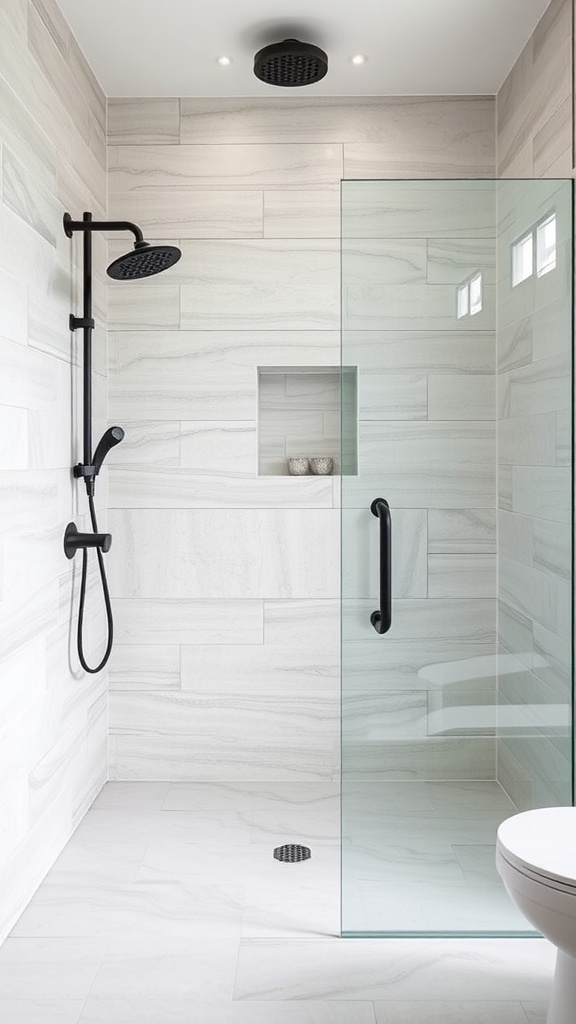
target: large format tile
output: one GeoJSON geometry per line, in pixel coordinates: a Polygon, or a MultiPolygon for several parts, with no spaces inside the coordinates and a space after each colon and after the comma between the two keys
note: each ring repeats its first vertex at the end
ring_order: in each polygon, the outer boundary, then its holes
{"type": "Polygon", "coordinates": [[[376,1002],[375,1007],[377,1024],[464,1024],[527,1024],[521,1002],[503,1001],[488,1002],[482,1001],[475,1002],[414,1001],[403,1002],[376,1002]]]}
{"type": "Polygon", "coordinates": [[[0,950],[0,1000],[77,1000],[86,998],[108,945],[108,939],[82,937],[72,938],[67,937],[57,938],[51,936],[47,938],[8,938],[0,950]]]}
{"type": "Polygon", "coordinates": [[[164,1024],[168,1016],[171,1024],[190,1024],[190,1020],[197,1017],[205,1024],[269,1024],[272,1020],[280,1024],[349,1024],[352,1018],[356,1024],[375,1024],[373,1002],[354,1002],[352,1007],[344,1003],[313,1001],[309,1002],[244,1004],[233,1002],[219,1002],[209,1003],[194,999],[181,999],[168,994],[162,999],[133,997],[129,999],[91,998],[87,1001],[81,1019],[81,1024],[106,1024],[118,1020],[125,1024],[164,1024]]]}
{"type": "Polygon", "coordinates": [[[417,987],[420,1000],[453,1000],[464,992],[469,1000],[495,1000],[546,999],[553,971],[554,949],[544,940],[419,940],[404,939],[401,944],[380,941],[324,942],[242,940],[235,989],[235,998],[241,1000],[278,1000],[315,998],[391,1000],[410,999],[417,987]]]}
{"type": "Polygon", "coordinates": [[[123,562],[111,565],[111,590],[115,598],[180,599],[286,598],[328,598],[338,594],[337,536],[339,524],[338,511],[329,509],[281,510],[267,509],[237,510],[233,516],[225,508],[207,510],[116,510],[111,515],[110,527],[124,554],[123,562]],[[157,538],[166,532],[179,538],[178,544],[161,550],[157,546],[157,538]]]}
{"type": "Polygon", "coordinates": [[[261,644],[256,646],[206,645],[184,646],[182,650],[182,689],[191,691],[197,694],[224,693],[275,694],[278,698],[285,694],[299,692],[304,697],[312,689],[336,694],[339,680],[339,659],[336,647],[322,646],[318,643],[307,645],[302,644],[296,649],[288,643],[284,645],[261,644]]]}
{"type": "Polygon", "coordinates": [[[251,189],[296,187],[301,189],[336,186],[342,176],[342,154],[340,145],[327,146],[315,144],[255,145],[231,145],[223,143],[217,145],[173,146],[167,145],[111,146],[109,152],[110,194],[117,193],[206,188],[211,189],[236,188],[251,189]]]}
{"type": "Polygon", "coordinates": [[[36,999],[8,1000],[0,999],[0,1024],[78,1024],[85,1000],[54,1000],[36,999]]]}

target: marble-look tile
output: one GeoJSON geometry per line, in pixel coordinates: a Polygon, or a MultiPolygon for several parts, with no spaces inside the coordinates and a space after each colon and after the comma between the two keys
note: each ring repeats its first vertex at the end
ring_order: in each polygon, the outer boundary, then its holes
{"type": "MultiPolygon", "coordinates": [[[[239,330],[234,327],[227,331],[124,331],[112,338],[117,346],[111,348],[110,371],[127,384],[159,389],[158,382],[161,378],[163,388],[183,383],[190,388],[197,381],[205,388],[213,387],[218,380],[236,388],[255,383],[255,366],[330,366],[337,369],[339,365],[339,331],[297,331],[286,329],[280,330],[239,330]]],[[[197,414],[181,418],[192,420],[200,419],[197,414]]],[[[226,420],[235,418],[229,413],[219,418],[226,420]]]]}
{"type": "Polygon", "coordinates": [[[4,470],[19,469],[25,469],[28,465],[28,457],[29,439],[28,435],[29,415],[26,409],[7,407],[0,407],[0,469],[4,470]]]}
{"type": "MultiPolygon", "coordinates": [[[[571,38],[569,5],[561,0],[550,5],[505,81],[497,95],[498,174],[510,173],[510,165],[521,148],[537,134],[570,93],[571,87],[571,38]]],[[[534,176],[533,168],[528,176],[534,176]]]]}
{"type": "Polygon", "coordinates": [[[28,340],[28,330],[27,301],[26,286],[17,278],[3,271],[0,274],[0,336],[8,341],[26,345],[28,340]]]}
{"type": "Polygon", "coordinates": [[[146,239],[175,240],[222,238],[261,238],[263,233],[263,207],[262,192],[233,190],[219,191],[207,188],[203,190],[172,190],[145,192],[130,192],[112,193],[110,197],[109,215],[111,219],[128,219],[140,225],[146,239]]]}
{"type": "Polygon", "coordinates": [[[176,645],[160,645],[120,644],[116,643],[108,671],[110,690],[148,690],[179,689],[181,680],[180,665],[180,648],[176,645]]]}
{"type": "Polygon", "coordinates": [[[432,637],[424,639],[389,640],[385,646],[377,640],[364,639],[361,644],[355,641],[344,642],[342,650],[343,678],[346,692],[361,691],[437,690],[448,695],[455,689],[460,693],[467,691],[475,693],[482,691],[492,692],[495,670],[494,651],[492,643],[461,642],[454,638],[442,640],[432,637]]]}
{"type": "Polygon", "coordinates": [[[521,1004],[528,1024],[546,1024],[546,1020],[548,1009],[548,1002],[543,1002],[529,1001],[531,1002],[522,1001],[521,1004]]]}
{"type": "Polygon", "coordinates": [[[110,468],[110,506],[119,509],[219,509],[230,508],[259,509],[263,508],[333,509],[333,486],[330,477],[312,476],[303,480],[287,476],[257,477],[229,475],[225,472],[214,474],[181,467],[171,469],[143,467],[139,468],[123,466],[110,468]]]}
{"type": "Polygon", "coordinates": [[[288,191],[276,190],[264,191],[264,208],[263,237],[268,238],[340,238],[340,197],[338,191],[326,189],[321,191],[288,191]]]}
{"type": "MultiPolygon", "coordinates": [[[[442,134],[443,157],[449,161],[454,130],[456,146],[460,147],[459,128],[468,133],[471,121],[479,125],[480,135],[486,134],[487,144],[493,146],[494,99],[490,97],[430,96],[342,97],[306,96],[304,103],[301,98],[289,96],[260,98],[184,97],[181,101],[181,142],[190,144],[215,143],[255,144],[260,143],[333,143],[335,139],[347,142],[373,142],[388,143],[392,148],[390,160],[396,160],[395,154],[410,151],[422,158],[422,138],[429,133],[433,139],[437,132],[442,134]]],[[[394,177],[389,168],[386,176],[394,177]]]]}
{"type": "Polygon", "coordinates": [[[428,513],[428,550],[430,554],[465,553],[496,553],[496,514],[494,509],[476,509],[452,510],[430,509],[428,513]]]}
{"type": "Polygon", "coordinates": [[[230,694],[255,693],[274,693],[279,697],[286,693],[300,693],[305,696],[312,689],[335,694],[339,678],[339,660],[337,648],[321,644],[319,639],[314,645],[300,645],[296,650],[291,644],[277,645],[240,646],[199,645],[182,647],[182,689],[196,694],[217,692],[230,694]]]}
{"type": "Polygon", "coordinates": [[[175,144],[180,143],[180,102],[178,98],[137,98],[109,97],[107,104],[107,141],[110,146],[124,145],[175,144]]]}
{"type": "MultiPolygon", "coordinates": [[[[123,1024],[161,1024],[169,1016],[171,1024],[188,1024],[197,1014],[204,1024],[269,1024],[272,1019],[279,1024],[348,1024],[353,1017],[355,1024],[374,1024],[373,1002],[354,1002],[352,1007],[344,1002],[303,1001],[282,1003],[269,1003],[263,1002],[253,1005],[234,1002],[201,1002],[197,999],[180,999],[168,993],[161,999],[132,997],[128,999],[87,999],[80,1024],[107,1024],[114,1020],[121,1020],[123,1024]]],[[[49,1019],[45,1024],[53,1024],[49,1019]]]]}
{"type": "Polygon", "coordinates": [[[424,738],[427,734],[428,703],[426,691],[410,691],[404,690],[399,693],[390,692],[376,695],[373,691],[364,694],[356,690],[350,694],[344,693],[342,700],[342,738],[344,755],[347,762],[362,745],[370,745],[376,741],[384,743],[403,739],[424,738]]]}
{"type": "Polygon", "coordinates": [[[216,781],[224,776],[233,781],[253,781],[258,778],[267,781],[295,781],[307,782],[330,781],[338,776],[338,759],[335,739],[329,736],[310,739],[300,736],[289,736],[284,728],[282,744],[278,738],[269,743],[259,733],[259,742],[256,747],[253,734],[243,738],[236,732],[232,743],[228,736],[195,736],[192,743],[189,735],[138,734],[113,736],[110,766],[111,778],[145,780],[178,779],[184,782],[216,781]]]}
{"type": "Polygon", "coordinates": [[[215,145],[145,146],[112,146],[109,150],[110,193],[200,188],[215,189],[238,188],[251,189],[336,187],[342,176],[342,154],[340,145],[299,144],[271,145],[231,145],[223,143],[215,145]]]}
{"type": "Polygon", "coordinates": [[[338,593],[337,538],[340,517],[335,509],[239,509],[232,518],[227,509],[213,509],[117,510],[111,513],[110,527],[125,555],[122,563],[111,564],[111,589],[116,598],[190,599],[277,598],[330,598],[338,593]],[[167,530],[180,538],[178,547],[154,553],[156,538],[167,530]],[[146,558],[140,557],[143,550],[147,552],[146,558]]]}
{"type": "Polygon", "coordinates": [[[505,372],[527,364],[532,361],[532,327],[533,323],[531,315],[504,328],[499,329],[497,333],[497,349],[498,371],[505,372]]]}
{"type": "Polygon", "coordinates": [[[427,245],[427,280],[429,284],[441,284],[450,283],[456,285],[475,273],[481,271],[484,283],[495,284],[495,240],[488,238],[472,238],[459,238],[455,241],[447,239],[429,241],[427,245]]]}
{"type": "MultiPolygon", "coordinates": [[[[265,240],[248,241],[199,241],[189,248],[194,260],[187,283],[181,290],[181,326],[185,329],[235,330],[337,329],[340,315],[339,280],[339,255],[337,242],[329,240],[265,240]]],[[[110,317],[114,321],[113,308],[110,317]]]]}
{"type": "Polygon", "coordinates": [[[375,286],[382,285],[426,284],[427,253],[426,238],[407,239],[401,236],[393,239],[378,239],[346,238],[342,244],[342,276],[344,292],[352,295],[363,291],[366,296],[371,297],[375,286]]]}
{"type": "Polygon", "coordinates": [[[165,600],[152,599],[142,600],[115,600],[116,637],[118,644],[146,645],[203,644],[211,643],[254,644],[263,642],[263,606],[261,601],[245,600],[240,602],[229,599],[208,601],[204,600],[180,600],[176,602],[169,598],[165,600]]]}
{"type": "MultiPolygon", "coordinates": [[[[412,640],[457,641],[467,643],[487,643],[495,639],[495,602],[487,599],[442,599],[414,600],[396,600],[393,605],[391,630],[387,636],[388,640],[414,641],[412,640]]],[[[370,620],[373,602],[359,599],[349,601],[345,599],[343,606],[343,637],[347,640],[374,640],[374,633],[370,620]]]]}
{"type": "MultiPolygon", "coordinates": [[[[426,420],[428,415],[427,394],[428,382],[439,378],[428,378],[423,375],[412,375],[408,376],[385,373],[371,372],[361,374],[359,396],[359,415],[361,420],[426,420]]],[[[456,379],[461,381],[466,379],[461,376],[456,379]]]]}
{"type": "Polygon", "coordinates": [[[485,778],[494,772],[495,740],[489,737],[451,737],[390,741],[384,746],[363,743],[346,745],[343,755],[344,771],[357,779],[383,780],[403,780],[466,779],[485,778]]]}
{"type": "Polygon", "coordinates": [[[103,788],[93,804],[94,809],[121,808],[141,808],[155,810],[162,809],[170,788],[167,783],[133,783],[109,782],[103,788]]]}
{"type": "MultiPolygon", "coordinates": [[[[456,317],[455,288],[451,285],[425,285],[416,284],[394,285],[360,285],[348,284],[345,278],[343,288],[343,329],[357,331],[398,331],[403,330],[424,331],[428,328],[437,332],[457,330],[459,322],[456,317]]],[[[494,325],[494,310],[495,286],[485,285],[483,291],[483,308],[474,318],[474,325],[480,331],[490,331],[494,325]]]]}
{"type": "Polygon", "coordinates": [[[106,939],[57,937],[25,939],[9,937],[0,950],[0,999],[69,1000],[86,999],[108,944],[106,939]]]}
{"type": "MultiPolygon", "coordinates": [[[[343,182],[343,206],[342,235],[345,240],[359,238],[424,238],[431,239],[486,238],[493,239],[495,222],[495,186],[489,182],[447,181],[437,183],[424,183],[421,187],[400,181],[360,181],[343,182]]],[[[371,156],[377,156],[380,147],[359,147],[360,153],[365,150],[368,162],[371,156]]],[[[379,174],[350,174],[347,167],[346,178],[381,178],[379,174]]]]}
{"type": "Polygon", "coordinates": [[[180,325],[180,290],[178,286],[170,283],[152,284],[146,280],[144,289],[138,286],[142,283],[135,281],[125,283],[117,283],[109,290],[109,330],[120,330],[127,328],[134,330],[170,329],[177,330],[180,325]]]}
{"type": "Polygon", "coordinates": [[[362,372],[378,371],[390,374],[418,373],[422,375],[441,374],[494,374],[494,332],[441,332],[424,330],[420,332],[416,331],[343,331],[343,350],[347,361],[359,364],[362,372]]]}
{"type": "Polygon", "coordinates": [[[90,110],[83,90],[79,89],[67,61],[63,57],[35,6],[29,8],[28,29],[28,46],[39,68],[46,77],[51,93],[62,105],[81,137],[88,141],[90,130],[90,110]]]}
{"type": "Polygon", "coordinates": [[[178,783],[171,785],[164,804],[164,810],[243,810],[251,819],[255,809],[261,812],[266,809],[274,811],[278,808],[298,808],[306,810],[323,809],[328,802],[332,807],[338,799],[340,788],[338,783],[324,782],[272,782],[265,780],[260,782],[248,781],[239,783],[227,782],[186,784],[178,783]]]}
{"type": "Polygon", "coordinates": [[[500,416],[517,417],[534,416],[551,412],[570,407],[571,356],[566,335],[566,350],[564,354],[548,359],[543,359],[526,366],[514,369],[504,377],[505,393],[501,405],[500,416]]]}
{"type": "Polygon", "coordinates": [[[560,523],[568,523],[570,519],[571,487],[569,469],[541,466],[513,466],[512,471],[512,508],[514,512],[560,523]]]}
{"type": "Polygon", "coordinates": [[[52,193],[44,186],[39,184],[21,161],[4,146],[3,150],[2,173],[3,188],[2,192],[3,202],[14,212],[23,219],[52,246],[56,247],[61,218],[61,208],[52,193]]]}
{"type": "Polygon", "coordinates": [[[131,421],[126,428],[122,444],[115,446],[107,457],[107,465],[112,466],[176,466],[180,464],[180,423],[161,420],[146,420],[142,421],[131,421]]]}
{"type": "Polygon", "coordinates": [[[340,609],[339,600],[265,600],[264,605],[264,637],[266,644],[277,645],[294,644],[316,645],[321,641],[322,645],[330,647],[339,645],[340,629],[340,609]]]}
{"type": "Polygon", "coordinates": [[[502,1001],[487,1002],[483,1001],[460,1002],[428,1001],[422,1002],[407,1001],[389,1003],[383,1002],[375,1002],[376,1024],[463,1024],[464,1020],[468,1024],[526,1024],[526,1019],[520,1002],[502,1001]]]}
{"type": "Polygon", "coordinates": [[[0,999],[0,1024],[78,1024],[85,1000],[36,1000],[32,999],[8,1000],[0,999]]]}
{"type": "Polygon", "coordinates": [[[29,173],[39,182],[54,190],[56,178],[56,151],[54,142],[38,123],[2,76],[0,83],[0,134],[4,143],[28,169],[29,173]]]}
{"type": "Polygon", "coordinates": [[[225,420],[220,422],[195,420],[181,422],[180,427],[181,465],[191,469],[196,473],[253,476],[256,472],[256,424],[251,421],[241,421],[225,420]]]}
{"type": "Polygon", "coordinates": [[[553,577],[536,569],[511,560],[501,555],[499,561],[499,594],[503,600],[530,618],[535,619],[548,629],[555,631],[558,620],[558,609],[559,593],[558,586],[553,577]]]}
{"type": "Polygon", "coordinates": [[[493,376],[465,376],[461,375],[455,376],[435,374],[427,377],[428,397],[428,418],[432,420],[493,420],[495,413],[495,380],[493,376]]]}
{"type": "Polygon", "coordinates": [[[101,936],[111,938],[123,936],[136,940],[143,935],[186,939],[201,937],[208,925],[214,933],[226,936],[237,936],[240,926],[242,890],[229,886],[196,886],[169,882],[165,883],[139,883],[102,887],[95,885],[48,885],[37,894],[25,910],[13,932],[16,937],[33,936],[101,936]]]}
{"type": "Polygon", "coordinates": [[[433,598],[491,598],[495,595],[496,581],[496,556],[487,554],[430,554],[428,558],[428,597],[433,598]]]}
{"type": "Polygon", "coordinates": [[[376,940],[358,940],[351,944],[339,942],[295,942],[288,940],[242,940],[235,989],[236,1000],[277,1000],[314,998],[395,1000],[410,999],[417,987],[420,1000],[450,1000],[463,991],[469,1000],[491,1000],[546,999],[553,971],[554,949],[544,940],[531,941],[508,939],[418,941],[405,938],[400,946],[376,940]]]}
{"type": "Polygon", "coordinates": [[[533,161],[534,177],[538,178],[547,177],[562,177],[570,175],[572,120],[571,97],[567,97],[545,122],[540,130],[536,132],[533,138],[533,161]],[[557,166],[557,162],[566,158],[568,157],[564,166],[564,170],[557,166]]]}
{"type": "Polygon", "coordinates": [[[467,879],[471,885],[500,885],[500,879],[495,866],[495,854],[493,845],[455,845],[453,849],[467,879]]]}
{"type": "Polygon", "coordinates": [[[118,936],[112,941],[91,990],[90,997],[97,1011],[99,1000],[157,999],[185,998],[208,1002],[230,1001],[232,995],[238,940],[232,935],[219,935],[207,930],[203,936],[190,930],[189,936],[182,934],[134,937],[129,939],[118,936]]]}
{"type": "MultiPolygon", "coordinates": [[[[378,566],[379,532],[378,524],[369,509],[353,509],[343,508],[342,513],[342,525],[345,542],[342,554],[342,593],[345,598],[360,598],[377,597],[379,593],[379,573],[378,566]]],[[[393,509],[391,510],[393,527],[392,589],[395,598],[426,598],[428,585],[427,568],[427,518],[425,510],[393,509]]]]}
{"type": "Polygon", "coordinates": [[[386,930],[395,933],[399,931],[417,932],[421,931],[434,933],[441,929],[447,932],[480,932],[489,936],[496,927],[503,931],[530,932],[524,917],[511,901],[502,885],[461,887],[435,882],[434,891],[417,892],[414,886],[391,885],[384,883],[367,882],[360,885],[365,918],[368,931],[377,931],[382,921],[386,921],[386,930]]]}
{"type": "Polygon", "coordinates": [[[287,739],[285,720],[289,720],[299,738],[308,743],[327,741],[335,738],[335,723],[337,719],[337,703],[335,696],[314,690],[303,697],[247,694],[239,696],[225,692],[208,696],[203,692],[166,692],[114,693],[110,695],[110,729],[112,733],[128,735],[184,735],[193,745],[195,736],[217,736],[219,743],[233,743],[237,739],[246,742],[251,738],[253,743],[259,734],[264,733],[267,743],[284,745],[287,739]]]}
{"type": "Polygon", "coordinates": [[[536,519],[533,523],[533,563],[535,567],[554,576],[570,581],[572,577],[572,545],[573,541],[570,530],[567,526],[536,519]]]}

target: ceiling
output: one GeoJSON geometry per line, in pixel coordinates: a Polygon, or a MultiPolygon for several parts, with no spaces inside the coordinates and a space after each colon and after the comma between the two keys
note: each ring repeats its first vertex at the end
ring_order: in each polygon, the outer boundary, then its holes
{"type": "Polygon", "coordinates": [[[282,0],[210,0],[205,5],[193,0],[57,0],[107,96],[256,96],[292,94],[257,81],[252,72],[253,54],[260,47],[292,36],[322,46],[329,55],[329,73],[322,82],[298,90],[298,96],[316,96],[406,94],[495,94],[551,0],[282,0]],[[350,64],[350,56],[357,53],[365,54],[369,60],[359,68],[350,64]],[[232,56],[232,64],[225,68],[216,65],[217,56],[232,56]]]}

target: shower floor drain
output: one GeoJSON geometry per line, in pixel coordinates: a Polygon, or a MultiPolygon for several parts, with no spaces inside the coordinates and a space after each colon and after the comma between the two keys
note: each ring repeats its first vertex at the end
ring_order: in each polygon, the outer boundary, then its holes
{"type": "Polygon", "coordinates": [[[304,861],[311,858],[311,849],[305,846],[296,844],[287,844],[274,849],[274,858],[282,862],[293,863],[304,861]]]}

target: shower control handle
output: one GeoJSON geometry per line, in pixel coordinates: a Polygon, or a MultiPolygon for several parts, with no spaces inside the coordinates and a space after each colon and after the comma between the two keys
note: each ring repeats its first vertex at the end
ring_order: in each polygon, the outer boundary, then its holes
{"type": "Polygon", "coordinates": [[[79,549],[93,548],[97,548],[104,552],[109,552],[113,538],[110,534],[90,533],[80,533],[74,523],[69,523],[66,528],[64,539],[64,551],[67,558],[71,560],[79,549]]]}
{"type": "Polygon", "coordinates": [[[392,560],[391,539],[392,529],[390,508],[388,502],[382,498],[377,498],[371,503],[370,510],[379,520],[379,570],[380,592],[380,608],[372,613],[370,619],[372,625],[378,634],[382,635],[388,632],[391,626],[392,612],[392,560]]]}

